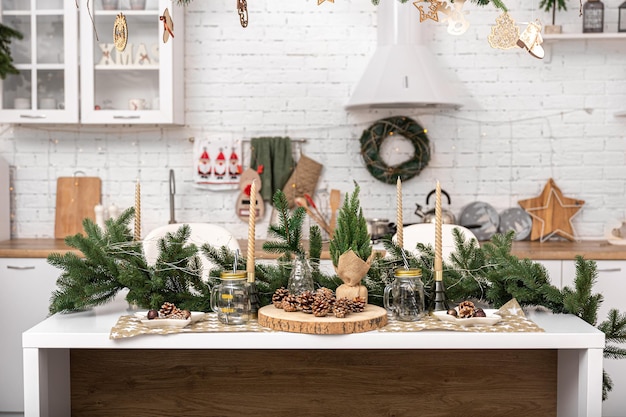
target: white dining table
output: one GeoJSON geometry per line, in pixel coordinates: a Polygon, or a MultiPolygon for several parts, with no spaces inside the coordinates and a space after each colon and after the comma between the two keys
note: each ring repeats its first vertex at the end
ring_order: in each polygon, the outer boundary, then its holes
{"type": "Polygon", "coordinates": [[[114,302],[83,312],[53,315],[23,333],[25,417],[71,416],[70,351],[76,349],[248,349],[306,349],[371,349],[552,349],[558,351],[557,380],[557,411],[559,417],[597,417],[601,415],[602,403],[602,378],[604,334],[576,316],[545,313],[534,313],[528,317],[546,331],[531,333],[489,333],[444,331],[392,332],[374,331],[342,335],[313,335],[275,331],[264,332],[190,333],[162,336],[145,335],[122,340],[109,339],[110,331],[122,314],[128,314],[124,300],[118,297],[114,302]]]}

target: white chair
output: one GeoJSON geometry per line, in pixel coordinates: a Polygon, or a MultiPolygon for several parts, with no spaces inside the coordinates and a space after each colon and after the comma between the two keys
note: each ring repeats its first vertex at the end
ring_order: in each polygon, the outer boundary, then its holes
{"type": "MultiPolygon", "coordinates": [[[[217,225],[204,223],[187,223],[190,227],[190,235],[186,243],[194,243],[199,249],[205,242],[215,247],[227,246],[232,251],[241,250],[237,240],[229,231],[222,227],[217,225]]],[[[176,223],[159,227],[153,230],[144,238],[143,243],[144,254],[148,265],[154,265],[159,255],[159,249],[158,242],[168,233],[175,233],[184,223],[176,223]]],[[[198,253],[202,266],[202,276],[205,280],[208,278],[210,269],[214,268],[216,265],[200,252],[198,253]]]]}
{"type": "MultiPolygon", "coordinates": [[[[425,245],[431,245],[434,249],[435,245],[435,223],[421,223],[407,226],[403,228],[403,248],[408,251],[418,254],[416,247],[417,243],[421,243],[425,245]]],[[[454,239],[453,230],[458,229],[464,236],[466,243],[472,239],[478,241],[475,235],[468,229],[460,225],[442,224],[442,259],[447,262],[451,253],[455,252],[456,248],[454,239]]],[[[397,242],[397,234],[392,237],[393,242],[397,242]]]]}

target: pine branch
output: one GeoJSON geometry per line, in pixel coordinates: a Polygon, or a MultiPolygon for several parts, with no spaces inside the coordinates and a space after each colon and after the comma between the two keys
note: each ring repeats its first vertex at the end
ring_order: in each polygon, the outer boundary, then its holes
{"type": "Polygon", "coordinates": [[[302,257],[305,253],[301,243],[302,235],[302,227],[306,213],[304,208],[298,207],[290,214],[288,201],[285,195],[281,190],[277,190],[273,197],[274,206],[278,213],[279,225],[269,225],[268,232],[269,235],[281,239],[278,241],[266,241],[263,245],[263,249],[274,253],[282,253],[284,259],[289,259],[292,253],[302,257]]]}
{"type": "Polygon", "coordinates": [[[333,264],[336,268],[340,256],[345,253],[351,250],[364,261],[368,259],[372,252],[371,240],[367,228],[367,222],[363,215],[358,196],[359,196],[360,187],[355,182],[355,189],[353,193],[347,195],[337,217],[337,224],[329,248],[333,264]]]}
{"type": "Polygon", "coordinates": [[[619,343],[626,343],[626,313],[622,314],[616,309],[611,309],[608,314],[608,319],[602,322],[598,327],[598,329],[605,333],[606,339],[608,342],[619,343]]]}
{"type": "Polygon", "coordinates": [[[311,266],[313,272],[319,271],[320,260],[321,256],[322,248],[322,242],[321,229],[316,225],[312,225],[309,230],[309,262],[311,266]]]}

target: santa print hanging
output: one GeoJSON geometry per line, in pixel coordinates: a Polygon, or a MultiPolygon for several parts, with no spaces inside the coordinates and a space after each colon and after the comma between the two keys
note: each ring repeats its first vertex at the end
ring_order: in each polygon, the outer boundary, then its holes
{"type": "Polygon", "coordinates": [[[194,179],[197,187],[209,190],[217,191],[238,190],[241,174],[243,169],[240,161],[241,149],[241,142],[237,140],[222,140],[218,139],[212,140],[207,139],[194,142],[194,179]]]}

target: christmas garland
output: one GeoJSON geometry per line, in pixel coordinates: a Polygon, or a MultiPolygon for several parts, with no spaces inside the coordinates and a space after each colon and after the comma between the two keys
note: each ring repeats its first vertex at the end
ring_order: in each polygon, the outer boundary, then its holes
{"type": "Polygon", "coordinates": [[[376,179],[388,184],[395,184],[398,178],[407,180],[419,174],[428,164],[430,157],[429,141],[426,132],[417,122],[408,117],[398,116],[380,120],[364,131],[360,139],[361,147],[361,153],[367,169],[376,179]],[[399,135],[409,140],[414,148],[414,154],[410,159],[394,166],[387,165],[381,158],[380,151],[383,142],[388,138],[392,138],[395,135],[399,135]]]}

